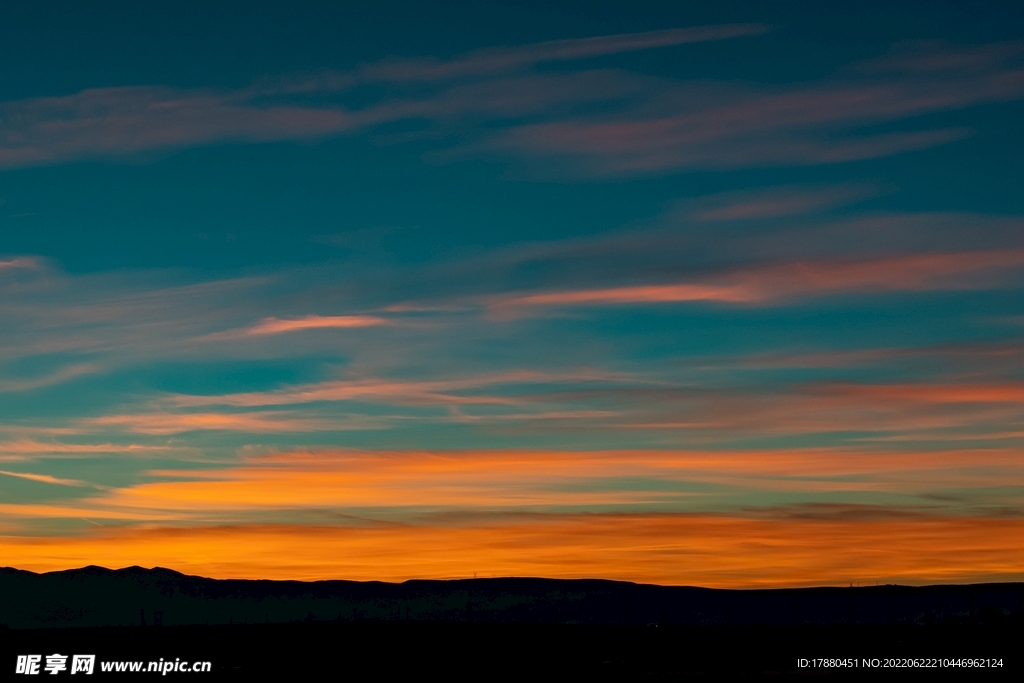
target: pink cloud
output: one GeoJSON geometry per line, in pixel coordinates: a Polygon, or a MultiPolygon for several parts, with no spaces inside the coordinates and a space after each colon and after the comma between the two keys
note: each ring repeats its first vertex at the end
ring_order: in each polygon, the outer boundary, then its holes
{"type": "Polygon", "coordinates": [[[810,83],[779,92],[737,89],[709,92],[706,85],[681,83],[663,86],[663,95],[676,105],[660,105],[660,115],[653,106],[621,111],[598,118],[575,118],[526,124],[494,133],[467,152],[500,151],[532,156],[556,156],[568,159],[568,168],[594,175],[649,172],[679,168],[831,163],[871,158],[947,143],[972,133],[965,127],[871,135],[850,135],[844,131],[872,122],[893,121],[929,112],[963,108],[983,102],[1015,100],[1024,96],[1024,70],[1003,69],[992,64],[986,72],[969,75],[929,74],[891,79],[887,82],[810,83]]]}
{"type": "MultiPolygon", "coordinates": [[[[885,82],[814,83],[774,92],[732,86],[683,83],[613,71],[526,75],[507,79],[503,72],[546,61],[571,60],[686,43],[762,34],[769,29],[763,25],[737,24],[556,41],[516,47],[480,50],[448,61],[395,59],[362,66],[350,73],[294,78],[232,91],[188,90],[146,86],[92,89],[65,96],[0,103],[0,167],[18,167],[216,143],[312,139],[364,130],[389,121],[426,119],[440,125],[462,124],[468,143],[462,148],[438,154],[437,159],[491,151],[560,156],[589,174],[642,173],[676,168],[829,163],[871,158],[940,144],[965,137],[971,130],[955,128],[862,136],[846,134],[850,128],[985,102],[1015,99],[1024,95],[1024,71],[1001,68],[995,59],[974,60],[988,69],[966,75],[919,68],[885,82]],[[299,93],[330,94],[364,82],[430,82],[429,92],[406,93],[359,108],[285,100],[299,93]],[[502,119],[527,113],[538,115],[531,123],[508,127],[490,125],[473,133],[478,115],[502,119]],[[608,114],[599,119],[571,113],[574,106],[606,101],[608,114]]],[[[931,54],[927,59],[943,61],[941,55],[931,54]]]]}
{"type": "Polygon", "coordinates": [[[311,75],[262,80],[254,90],[262,94],[283,94],[324,91],[329,92],[344,90],[365,83],[435,82],[484,76],[523,68],[544,62],[565,61],[700,42],[714,41],[738,37],[762,35],[772,30],[768,25],[747,23],[659,30],[654,31],[551,41],[510,47],[485,48],[467,53],[446,61],[428,58],[412,58],[392,57],[377,62],[365,64],[350,72],[327,72],[311,75]]]}
{"type": "Polygon", "coordinates": [[[709,196],[690,201],[680,212],[680,216],[696,221],[717,222],[772,218],[804,214],[850,203],[878,194],[878,189],[869,186],[842,185],[833,187],[818,188],[810,187],[775,187],[753,192],[732,192],[709,196]]]}
{"type": "MultiPolygon", "coordinates": [[[[808,165],[862,160],[931,147],[967,137],[973,132],[967,127],[834,139],[823,136],[820,130],[805,130],[814,124],[795,121],[782,123],[774,134],[764,129],[746,129],[741,125],[716,131],[691,130],[685,116],[675,120],[638,121],[625,123],[592,123],[578,120],[530,125],[497,134],[478,148],[545,156],[560,156],[569,160],[567,168],[577,168],[593,175],[636,174],[683,168],[726,168],[781,165],[808,165]]],[[[708,112],[706,120],[695,122],[695,128],[715,120],[715,112],[708,112]]]]}
{"type": "Polygon", "coordinates": [[[447,62],[423,60],[395,59],[365,65],[358,70],[356,79],[366,81],[423,81],[451,79],[509,70],[543,62],[571,60],[699,42],[714,41],[737,37],[762,35],[770,31],[770,27],[762,24],[730,24],[724,25],[671,29],[646,32],[551,41],[514,47],[489,48],[475,51],[447,62]]]}
{"type": "Polygon", "coordinates": [[[308,140],[365,130],[382,123],[411,119],[453,120],[476,114],[503,116],[541,111],[561,103],[576,103],[617,96],[639,89],[634,81],[610,75],[583,74],[577,77],[537,76],[458,85],[431,94],[375,102],[357,111],[338,104],[321,105],[268,103],[249,90],[226,91],[177,89],[143,86],[91,89],[71,95],[0,103],[0,119],[5,123],[0,133],[0,168],[22,167],[87,158],[126,156],[154,149],[171,149],[224,142],[263,142],[285,140],[308,140]]]}
{"type": "Polygon", "coordinates": [[[982,70],[996,65],[1024,52],[1024,42],[997,43],[986,45],[954,45],[937,41],[904,41],[893,46],[887,55],[856,64],[856,70],[866,73],[903,72],[920,73],[949,71],[966,72],[982,70]]]}
{"type": "Polygon", "coordinates": [[[451,100],[416,99],[380,104],[355,112],[339,106],[316,106],[260,102],[261,98],[306,92],[332,92],[363,82],[433,81],[496,73],[545,61],[567,60],[688,43],[760,34],[770,30],[765,25],[733,24],[564,40],[515,47],[480,50],[447,62],[396,59],[365,65],[351,73],[329,74],[302,79],[287,79],[237,91],[189,90],[144,86],[88,89],[72,95],[0,103],[0,168],[29,166],[81,158],[128,155],[152,149],[173,148],[225,141],[257,142],[314,138],[348,132],[386,121],[428,115],[453,104],[451,100]]]}
{"type": "Polygon", "coordinates": [[[349,114],[337,109],[321,109],[290,106],[259,106],[245,101],[236,94],[212,91],[183,91],[166,88],[140,86],[86,90],[73,95],[0,103],[0,116],[5,124],[0,143],[0,167],[17,167],[84,157],[132,154],[146,150],[204,144],[222,140],[261,141],[315,137],[350,130],[358,125],[349,114]]]}

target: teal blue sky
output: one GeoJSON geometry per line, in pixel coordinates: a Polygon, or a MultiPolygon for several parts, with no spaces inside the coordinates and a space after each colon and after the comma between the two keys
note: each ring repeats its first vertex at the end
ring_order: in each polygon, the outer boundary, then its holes
{"type": "MultiPolygon", "coordinates": [[[[6,11],[0,30],[0,453],[0,502],[12,517],[0,530],[18,537],[84,533],[97,523],[83,510],[104,510],[110,524],[136,525],[119,495],[149,485],[256,467],[274,453],[552,452],[761,453],[768,464],[781,453],[827,453],[851,459],[935,454],[935,468],[830,469],[802,480],[784,467],[713,479],[644,470],[550,475],[541,504],[493,503],[504,512],[726,512],[836,505],[940,515],[1019,517],[1024,511],[1020,449],[1024,442],[1024,193],[1024,23],[1009,3],[508,3],[102,3],[29,3],[6,11]],[[585,504],[558,491],[593,491],[585,504]]],[[[241,509],[151,510],[153,523],[296,522],[327,513],[377,519],[480,510],[471,504],[371,502],[335,501],[241,509]]]]}

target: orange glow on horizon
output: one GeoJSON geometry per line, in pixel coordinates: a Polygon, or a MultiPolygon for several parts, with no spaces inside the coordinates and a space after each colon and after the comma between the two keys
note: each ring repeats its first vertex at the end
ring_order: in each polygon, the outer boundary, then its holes
{"type": "Polygon", "coordinates": [[[479,576],[587,577],[716,587],[787,586],[881,582],[922,583],[1024,580],[1024,518],[975,516],[980,505],[992,509],[1014,497],[1004,488],[1024,486],[1024,465],[1016,449],[903,452],[812,450],[707,452],[687,451],[368,451],[329,449],[250,454],[235,466],[150,471],[157,480],[90,492],[80,498],[0,506],[0,563],[40,572],[93,564],[163,566],[187,573],[223,578],[403,580],[479,576]],[[872,505],[818,503],[832,491],[872,505]],[[751,508],[741,513],[706,512],[710,509],[736,510],[736,491],[751,508]],[[34,522],[63,520],[48,534],[40,534],[34,522]],[[944,503],[921,497],[934,492],[957,496],[944,503]],[[66,533],[73,520],[84,520],[94,527],[66,533]]]}
{"type": "Polygon", "coordinates": [[[214,578],[331,579],[400,581],[413,578],[457,578],[471,576],[536,576],[556,578],[605,578],[671,585],[696,585],[712,587],[771,587],[898,582],[908,584],[1021,580],[1024,576],[1024,519],[966,518],[913,515],[877,515],[840,511],[834,514],[759,518],[719,515],[565,515],[528,517],[468,526],[377,525],[370,527],[251,525],[213,527],[109,529],[81,537],[0,537],[4,563],[33,571],[52,571],[94,564],[115,567],[134,565],[159,566],[214,578]]]}
{"type": "MultiPolygon", "coordinates": [[[[45,506],[54,518],[124,517],[155,520],[248,523],[257,511],[384,509],[406,510],[415,507],[455,510],[562,510],[577,505],[598,513],[602,506],[630,505],[635,513],[671,503],[673,511],[694,510],[687,500],[707,507],[743,491],[749,501],[767,493],[786,493],[804,501],[809,494],[835,492],[907,495],[958,491],[961,497],[1009,486],[1024,486],[1024,463],[1015,449],[897,452],[815,450],[707,452],[691,451],[601,451],[597,452],[529,451],[401,451],[395,452],[340,450],[281,452],[250,457],[238,465],[214,469],[156,470],[148,474],[163,479],[92,493],[62,504],[55,502],[45,506]]],[[[9,516],[40,516],[39,505],[7,504],[0,507],[9,516]]]]}

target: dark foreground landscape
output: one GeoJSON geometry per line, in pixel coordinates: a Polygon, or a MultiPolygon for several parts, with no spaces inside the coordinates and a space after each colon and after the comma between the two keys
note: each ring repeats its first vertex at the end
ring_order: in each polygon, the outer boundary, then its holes
{"type": "Polygon", "coordinates": [[[932,665],[966,677],[981,664],[997,665],[982,675],[1019,674],[1024,626],[1024,584],[988,584],[915,588],[898,586],[741,591],[656,586],[597,580],[483,579],[402,583],[225,581],[186,576],[169,570],[132,568],[115,571],[92,567],[40,575],[9,569],[0,569],[0,651],[3,677],[14,673],[18,655],[47,654],[96,654],[96,676],[125,677],[100,670],[100,663],[114,661],[211,661],[211,673],[188,676],[249,678],[272,671],[284,677],[307,674],[409,679],[428,672],[457,679],[592,678],[663,680],[690,674],[741,671],[752,673],[823,673],[819,659],[832,660],[830,671],[861,673],[874,668],[932,665]]]}

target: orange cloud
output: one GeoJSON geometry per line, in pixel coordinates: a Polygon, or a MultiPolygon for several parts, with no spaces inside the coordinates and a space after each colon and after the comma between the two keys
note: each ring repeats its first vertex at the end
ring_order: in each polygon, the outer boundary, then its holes
{"type": "MultiPolygon", "coordinates": [[[[163,435],[197,431],[224,431],[255,433],[384,429],[393,427],[399,419],[445,423],[474,423],[496,427],[518,421],[547,420],[556,428],[612,431],[677,429],[700,441],[687,442],[692,446],[720,435],[731,439],[739,432],[750,434],[825,434],[835,432],[898,432],[960,430],[954,436],[967,437],[966,429],[981,439],[992,433],[1012,433],[1024,428],[1018,406],[1024,399],[1024,384],[1012,382],[869,384],[811,382],[779,387],[774,390],[734,388],[729,390],[680,384],[636,375],[583,370],[563,373],[507,372],[440,380],[398,380],[374,378],[329,381],[286,387],[277,390],[216,395],[165,395],[137,413],[109,415],[78,420],[70,434],[112,429],[137,434],[163,435]],[[393,406],[392,415],[370,415],[357,406],[342,414],[337,406],[316,406],[312,411],[287,406],[346,401],[393,406]],[[444,406],[446,413],[427,417],[401,410],[409,406],[444,406]],[[201,412],[187,412],[211,406],[201,412]]],[[[836,363],[839,359],[827,356],[779,362],[836,363]]],[[[0,441],[0,457],[6,445],[0,441]]]]}
{"type": "Polygon", "coordinates": [[[854,202],[879,193],[879,189],[868,185],[846,185],[822,187],[780,186],[754,192],[748,191],[728,192],[702,197],[683,204],[681,215],[691,220],[713,222],[773,218],[803,214],[854,202]]]}
{"type": "Polygon", "coordinates": [[[844,385],[840,391],[848,395],[869,398],[877,398],[891,400],[903,400],[930,403],[1019,403],[1024,402],[1024,383],[1004,383],[1000,384],[909,384],[895,385],[844,385]]]}
{"type": "Polygon", "coordinates": [[[675,285],[654,285],[556,292],[522,296],[503,301],[501,305],[510,306],[580,305],[608,305],[634,303],[652,303],[696,301],[749,302],[757,299],[747,288],[741,285],[718,286],[695,284],[679,284],[675,285]]]}
{"type": "Polygon", "coordinates": [[[998,285],[1006,271],[1024,266],[1024,250],[991,250],[985,251],[923,254],[856,261],[820,260],[759,267],[714,276],[698,282],[550,292],[498,298],[491,302],[492,311],[505,311],[540,306],[610,305],[703,301],[767,305],[797,298],[844,292],[915,291],[969,289],[983,288],[998,285]]]}
{"type": "Polygon", "coordinates": [[[744,432],[748,434],[826,434],[832,432],[895,432],[907,434],[920,431],[951,436],[984,438],[993,433],[1008,434],[1020,430],[1022,423],[1019,405],[1024,399],[1024,384],[1010,382],[967,384],[910,383],[898,384],[809,383],[771,392],[692,392],[674,396],[672,404],[646,408],[643,422],[614,421],[604,427],[645,430],[658,429],[684,430],[703,437],[744,432]]]}
{"type": "Polygon", "coordinates": [[[309,315],[298,319],[290,319],[266,318],[256,325],[246,330],[245,335],[266,335],[313,329],[369,327],[386,324],[386,320],[380,317],[359,315],[341,316],[328,316],[309,315]]]}
{"type": "Polygon", "coordinates": [[[971,510],[972,495],[990,507],[1011,508],[1020,501],[1004,491],[1024,487],[1024,463],[1016,449],[975,449],[933,452],[895,452],[812,450],[707,452],[653,451],[554,452],[522,451],[375,452],[340,450],[253,454],[236,467],[149,472],[158,479],[62,503],[0,504],[0,515],[9,520],[83,519],[97,525],[108,520],[118,525],[74,535],[32,535],[7,524],[0,539],[3,563],[35,571],[62,569],[88,564],[165,566],[185,572],[219,577],[396,580],[481,575],[528,575],[558,577],[600,577],[660,583],[717,586],[786,586],[875,581],[917,583],[1024,579],[1023,517],[955,516],[950,510],[971,510]],[[934,515],[906,508],[809,504],[824,492],[833,501],[837,492],[861,500],[916,496],[934,515]],[[695,510],[721,509],[768,494],[796,502],[787,508],[715,514],[695,510]],[[253,523],[258,520],[349,519],[349,525],[253,523]],[[952,502],[923,494],[952,494],[952,502]],[[367,521],[368,516],[401,521],[367,521]]]}
{"type": "MultiPolygon", "coordinates": [[[[173,516],[165,512],[141,511],[105,510],[89,504],[80,505],[76,503],[64,504],[10,504],[0,503],[0,514],[9,519],[19,518],[24,519],[78,519],[86,521],[93,519],[145,522],[153,523],[184,520],[184,515],[173,516]]],[[[0,539],[0,549],[4,542],[0,539]]]]}
{"type": "Polygon", "coordinates": [[[68,486],[79,487],[91,487],[94,485],[78,480],[54,477],[50,475],[18,472],[0,470],[0,475],[18,478],[45,483],[68,486]]]}
{"type": "Polygon", "coordinates": [[[841,493],[867,500],[955,493],[959,501],[943,504],[944,510],[969,508],[974,500],[991,503],[992,492],[1024,485],[1024,465],[1015,449],[977,449],[933,452],[893,452],[814,450],[713,452],[668,451],[540,452],[524,451],[402,452],[333,451],[286,453],[255,457],[239,466],[213,469],[150,471],[149,476],[161,479],[110,490],[68,503],[69,510],[49,517],[89,517],[89,511],[144,516],[151,519],[249,522],[255,514],[335,511],[353,515],[371,509],[388,518],[407,518],[424,510],[494,511],[555,510],[687,510],[730,507],[740,501],[747,504],[769,494],[795,501],[820,500],[820,495],[841,493]]]}
{"type": "Polygon", "coordinates": [[[697,514],[601,515],[542,516],[462,525],[380,525],[365,527],[270,525],[132,529],[114,528],[74,537],[0,537],[5,564],[36,571],[51,571],[89,564],[163,566],[188,573],[224,578],[400,580],[419,578],[490,576],[596,577],[667,584],[719,587],[770,587],[883,582],[918,584],[954,582],[1022,580],[1024,563],[1024,519],[970,518],[898,514],[838,514],[755,517],[697,514]]]}
{"type": "Polygon", "coordinates": [[[353,420],[298,417],[291,413],[278,412],[221,413],[217,412],[193,413],[177,413],[156,412],[152,413],[111,415],[83,420],[82,424],[87,427],[118,427],[137,434],[164,435],[195,431],[233,431],[263,433],[278,433],[377,428],[381,425],[371,418],[361,418],[353,420]]]}
{"type": "Polygon", "coordinates": [[[201,341],[225,341],[318,329],[345,329],[371,327],[389,324],[388,320],[376,316],[356,315],[332,316],[307,315],[301,318],[287,319],[268,317],[251,326],[203,335],[196,340],[201,341]]]}

